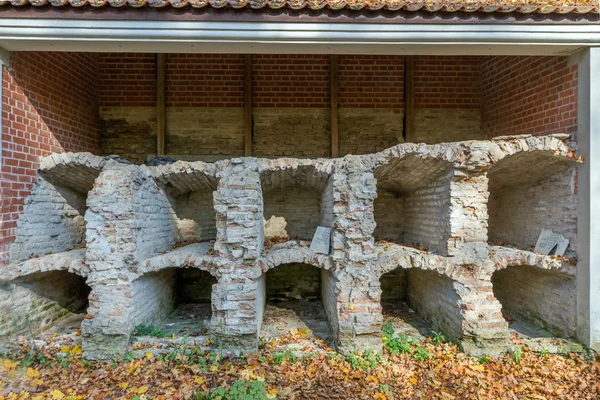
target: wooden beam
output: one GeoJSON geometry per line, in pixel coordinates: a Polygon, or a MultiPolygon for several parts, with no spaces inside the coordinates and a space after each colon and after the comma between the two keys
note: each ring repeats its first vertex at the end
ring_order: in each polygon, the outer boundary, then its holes
{"type": "Polygon", "coordinates": [[[339,156],[339,134],[338,97],[338,60],[337,55],[330,55],[330,71],[331,93],[331,102],[330,106],[331,112],[331,157],[335,158],[339,156]]]}
{"type": "Polygon", "coordinates": [[[404,82],[405,86],[405,135],[404,140],[407,142],[416,142],[415,131],[415,112],[414,89],[415,91],[414,82],[414,56],[405,56],[405,78],[404,82]]]}
{"type": "Polygon", "coordinates": [[[156,80],[157,102],[156,108],[157,128],[157,155],[165,155],[165,121],[166,117],[165,112],[165,97],[166,75],[166,64],[165,62],[166,54],[156,54],[156,67],[157,75],[156,80]]]}
{"type": "Polygon", "coordinates": [[[245,156],[252,156],[252,143],[253,139],[252,118],[252,55],[245,55],[245,73],[244,88],[245,92],[244,99],[245,103],[244,110],[244,133],[245,141],[244,152],[245,156]]]}

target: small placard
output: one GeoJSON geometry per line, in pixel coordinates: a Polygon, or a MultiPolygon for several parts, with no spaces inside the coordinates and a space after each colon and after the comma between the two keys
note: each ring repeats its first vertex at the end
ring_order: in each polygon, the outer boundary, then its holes
{"type": "Polygon", "coordinates": [[[569,240],[563,236],[550,230],[545,230],[544,228],[541,232],[534,250],[537,253],[545,255],[556,255],[560,256],[564,255],[566,251],[569,244],[569,240]]]}
{"type": "Polygon", "coordinates": [[[329,254],[330,246],[331,228],[324,227],[318,226],[314,235],[309,249],[316,253],[325,254],[329,254]]]}

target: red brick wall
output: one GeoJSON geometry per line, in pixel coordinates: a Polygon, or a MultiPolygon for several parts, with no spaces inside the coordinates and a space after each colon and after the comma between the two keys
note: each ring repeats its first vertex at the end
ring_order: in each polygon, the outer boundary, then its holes
{"type": "Polygon", "coordinates": [[[8,262],[8,249],[13,240],[18,215],[35,179],[40,156],[45,156],[53,152],[83,151],[98,152],[97,62],[94,54],[24,52],[11,54],[11,71],[3,68],[2,124],[2,165],[0,173],[0,266],[8,262]]]}
{"type": "Polygon", "coordinates": [[[104,53],[98,55],[99,74],[98,89],[98,106],[103,107],[154,107],[156,103],[156,56],[152,54],[130,53],[104,53]]]}
{"type": "Polygon", "coordinates": [[[575,133],[577,128],[577,66],[567,66],[567,57],[486,57],[482,67],[483,96],[482,101],[482,117],[484,133],[488,137],[524,134],[543,135],[555,133],[575,133]]]}
{"type": "Polygon", "coordinates": [[[328,108],[330,103],[329,56],[323,55],[253,55],[253,107],[260,108],[328,108]]]}
{"type": "Polygon", "coordinates": [[[448,108],[457,109],[465,108],[478,109],[481,104],[481,83],[480,74],[482,57],[470,56],[415,56],[414,61],[415,93],[415,108],[448,108]]]}
{"type": "Polygon", "coordinates": [[[242,55],[214,54],[169,54],[167,58],[166,107],[244,107],[244,59],[242,55]]]}
{"type": "Polygon", "coordinates": [[[351,56],[339,56],[338,63],[338,103],[340,108],[389,108],[402,110],[404,106],[404,56],[379,56],[353,55],[351,56]]]}

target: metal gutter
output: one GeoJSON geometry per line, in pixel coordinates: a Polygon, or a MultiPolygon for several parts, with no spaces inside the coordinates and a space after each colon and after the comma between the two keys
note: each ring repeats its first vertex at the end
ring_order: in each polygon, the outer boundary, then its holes
{"type": "Polygon", "coordinates": [[[406,54],[416,50],[431,52],[432,48],[448,52],[464,52],[468,49],[475,54],[513,54],[520,47],[520,53],[528,55],[549,54],[568,54],[578,48],[600,46],[600,24],[541,25],[505,24],[406,24],[267,22],[176,21],[110,20],[85,20],[0,18],[0,45],[10,51],[33,50],[88,51],[147,51],[152,48],[156,52],[240,52],[249,53],[270,49],[274,52],[351,52],[386,54],[397,52],[406,54]]]}

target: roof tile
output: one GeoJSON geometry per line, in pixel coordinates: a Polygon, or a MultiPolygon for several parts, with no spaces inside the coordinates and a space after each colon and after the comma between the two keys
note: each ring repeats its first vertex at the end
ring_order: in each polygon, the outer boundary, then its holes
{"type": "Polygon", "coordinates": [[[452,13],[457,12],[511,13],[515,12],[526,14],[537,13],[542,14],[599,13],[599,7],[597,2],[593,0],[580,0],[570,1],[550,0],[546,1],[534,0],[468,0],[464,1],[450,0],[352,0],[0,0],[0,5],[20,6],[29,4],[35,6],[43,6],[49,4],[56,7],[66,6],[79,7],[85,6],[98,7],[108,6],[113,7],[150,7],[154,8],[169,7],[180,8],[188,6],[195,8],[209,7],[214,8],[244,8],[259,9],[268,8],[272,9],[287,8],[296,10],[305,9],[319,10],[324,9],[338,10],[343,9],[358,10],[419,11],[452,13]]]}

